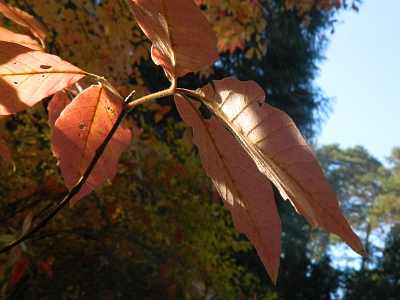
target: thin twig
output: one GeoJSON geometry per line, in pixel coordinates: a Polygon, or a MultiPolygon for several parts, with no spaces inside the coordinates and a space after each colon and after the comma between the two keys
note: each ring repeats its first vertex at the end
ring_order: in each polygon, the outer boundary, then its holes
{"type": "Polygon", "coordinates": [[[101,145],[97,149],[95,155],[92,160],[90,164],[82,176],[66,197],[58,204],[56,208],[52,211],[43,219],[26,233],[18,239],[2,248],[0,251],[0,254],[4,253],[10,250],[31,236],[46,225],[63,207],[67,204],[70,199],[77,194],[90,175],[96,164],[106,148],[107,145],[113,136],[125,115],[126,111],[127,110],[123,109],[118,117],[118,118],[105,139],[101,145]]]}
{"type": "Polygon", "coordinates": [[[157,92],[152,94],[147,95],[135,100],[133,100],[129,102],[130,99],[129,98],[127,103],[126,101],[123,108],[129,111],[134,107],[150,100],[159,98],[173,95],[175,92],[176,88],[175,86],[171,86],[171,87],[162,91],[157,92]]]}
{"type": "MultiPolygon", "coordinates": [[[[79,191],[90,175],[100,157],[105,150],[108,143],[118,128],[126,113],[136,106],[149,100],[171,95],[173,95],[176,89],[176,82],[172,82],[171,87],[165,90],[145,96],[139,99],[125,103],[116,122],[111,129],[103,143],[98,148],[90,164],[82,176],[66,197],[58,204],[56,208],[52,211],[43,219],[18,239],[2,248],[0,254],[7,252],[31,236],[48,223],[79,191]]],[[[108,82],[103,78],[96,75],[84,72],[85,74],[93,78],[95,78],[102,83],[105,83],[107,87],[114,93],[116,92],[108,82]]],[[[130,94],[131,97],[128,97],[128,101],[133,98],[130,94]]],[[[119,98],[122,100],[121,96],[118,94],[119,98]]]]}

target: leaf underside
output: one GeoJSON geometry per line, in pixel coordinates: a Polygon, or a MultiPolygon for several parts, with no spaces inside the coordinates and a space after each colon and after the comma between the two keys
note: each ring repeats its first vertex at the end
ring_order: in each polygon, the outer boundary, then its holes
{"type": "Polygon", "coordinates": [[[84,76],[84,72],[78,68],[56,56],[33,50],[17,44],[0,41],[0,115],[8,115],[22,111],[36,104],[44,98],[49,96],[76,82],[84,76]]]}
{"type": "Polygon", "coordinates": [[[313,153],[290,117],[283,112],[265,103],[265,95],[261,87],[254,82],[242,82],[231,78],[227,78],[220,81],[213,81],[215,89],[210,84],[197,91],[210,101],[204,102],[213,113],[219,117],[231,131],[243,147],[253,159],[261,172],[269,178],[279,190],[284,199],[289,199],[297,212],[303,215],[313,227],[320,225],[325,231],[338,235],[356,252],[365,257],[366,252],[360,240],[351,228],[341,212],[335,195],[324,175],[313,153]]]}
{"type": "Polygon", "coordinates": [[[43,41],[45,40],[46,36],[44,28],[44,26],[31,15],[26,12],[21,10],[18,8],[6,5],[6,4],[0,2],[0,12],[1,12],[8,18],[21,25],[30,29],[33,35],[43,41]]]}
{"type": "Polygon", "coordinates": [[[217,118],[213,117],[209,120],[204,120],[197,108],[197,103],[180,95],[176,95],[175,100],[178,110],[184,121],[193,127],[194,136],[203,164],[208,175],[213,181],[226,206],[231,213],[235,225],[239,231],[244,233],[254,245],[273,282],[276,282],[279,266],[281,247],[281,225],[279,216],[275,205],[272,187],[267,177],[260,173],[252,159],[236,141],[234,137],[228,132],[217,118]]]}
{"type": "Polygon", "coordinates": [[[61,90],[54,94],[48,105],[49,118],[48,123],[51,128],[53,128],[56,121],[65,107],[71,103],[71,101],[68,95],[65,91],[61,90]]]}
{"type": "Polygon", "coordinates": [[[0,28],[0,41],[3,41],[12,43],[16,43],[34,50],[40,51],[44,52],[44,49],[40,46],[38,42],[29,36],[15,33],[5,28],[1,27],[0,28]]]}
{"type": "MultiPolygon", "coordinates": [[[[77,96],[62,112],[60,116],[57,120],[53,129],[52,142],[52,147],[54,155],[60,160],[60,166],[66,185],[69,190],[73,188],[84,173],[95,156],[97,150],[103,142],[117,120],[118,116],[122,113],[122,105],[119,98],[105,87],[96,85],[90,87],[77,96]]],[[[116,174],[118,161],[123,151],[129,146],[131,139],[131,134],[130,130],[124,128],[120,125],[97,162],[92,172],[78,193],[71,200],[71,206],[83,197],[89,194],[106,180],[114,178],[116,174]]]]}
{"type": "Polygon", "coordinates": [[[151,55],[154,62],[163,67],[165,72],[170,80],[175,79],[188,73],[197,71],[203,67],[213,63],[218,59],[217,45],[217,38],[210,25],[195,2],[190,0],[155,0],[151,1],[141,0],[127,0],[140,26],[152,43],[151,55]]]}

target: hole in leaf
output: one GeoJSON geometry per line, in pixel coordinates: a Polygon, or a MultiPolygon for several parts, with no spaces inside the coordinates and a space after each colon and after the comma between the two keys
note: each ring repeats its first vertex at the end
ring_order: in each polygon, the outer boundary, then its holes
{"type": "Polygon", "coordinates": [[[50,66],[48,65],[40,65],[40,68],[43,69],[47,70],[53,67],[50,66]]]}
{"type": "Polygon", "coordinates": [[[261,101],[257,101],[260,108],[261,106],[262,108],[262,104],[263,104],[261,101]]]}
{"type": "Polygon", "coordinates": [[[84,130],[85,129],[85,125],[84,124],[80,124],[79,127],[79,129],[84,130]]]}

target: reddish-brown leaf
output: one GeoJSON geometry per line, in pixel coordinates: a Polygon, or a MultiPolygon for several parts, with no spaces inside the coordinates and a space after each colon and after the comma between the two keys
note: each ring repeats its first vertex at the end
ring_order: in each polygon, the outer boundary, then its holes
{"type": "Polygon", "coordinates": [[[19,9],[0,2],[0,10],[6,17],[23,26],[29,28],[34,36],[44,41],[46,37],[44,26],[31,15],[19,9]]]}
{"type": "Polygon", "coordinates": [[[22,45],[31,49],[44,52],[44,49],[40,46],[38,42],[29,36],[15,33],[9,30],[2,27],[0,27],[0,41],[15,43],[22,45]]]}
{"type": "Polygon", "coordinates": [[[359,238],[355,234],[342,214],[340,210],[336,196],[327,181],[313,153],[290,117],[283,112],[264,103],[265,95],[261,87],[254,82],[241,82],[235,79],[228,78],[220,81],[214,81],[215,90],[210,84],[197,91],[210,100],[204,102],[230,129],[244,148],[256,163],[260,171],[267,176],[279,190],[284,199],[289,199],[299,213],[303,214],[312,226],[320,226],[329,233],[334,233],[343,239],[353,250],[361,255],[366,256],[366,252],[359,238]]]}
{"type": "Polygon", "coordinates": [[[278,213],[275,205],[272,187],[267,177],[260,173],[255,163],[242,147],[238,144],[233,136],[225,129],[220,121],[214,117],[209,120],[204,120],[198,110],[194,101],[176,95],[175,100],[179,112],[185,122],[193,127],[193,132],[205,170],[212,179],[223,200],[225,205],[231,213],[235,225],[239,231],[245,233],[249,239],[254,245],[271,278],[275,283],[278,274],[281,246],[281,225],[278,213]]]}
{"type": "Polygon", "coordinates": [[[61,90],[56,93],[52,98],[48,105],[49,117],[48,123],[51,128],[53,128],[56,121],[65,107],[71,103],[71,101],[67,94],[64,90],[61,90]]]}
{"type": "Polygon", "coordinates": [[[1,141],[0,144],[0,157],[2,157],[5,161],[12,162],[12,157],[10,149],[4,144],[1,141]]]}
{"type": "Polygon", "coordinates": [[[0,115],[9,115],[26,109],[34,105],[44,98],[53,94],[78,80],[84,76],[84,72],[78,68],[63,60],[56,56],[33,50],[17,44],[5,42],[0,42],[0,115]]]}
{"type": "Polygon", "coordinates": [[[12,285],[15,284],[21,279],[25,272],[29,262],[29,258],[27,256],[16,263],[12,271],[11,280],[10,280],[12,285]]]}
{"type": "Polygon", "coordinates": [[[217,41],[216,36],[211,27],[199,8],[194,1],[182,0],[128,0],[129,3],[139,25],[153,43],[151,51],[152,58],[155,63],[163,67],[167,75],[170,80],[175,79],[188,73],[200,70],[201,68],[214,62],[218,59],[218,54],[216,45],[217,41]]]}
{"type": "Polygon", "coordinates": [[[50,265],[42,260],[36,258],[36,260],[38,264],[39,272],[44,273],[52,277],[53,273],[52,274],[52,269],[50,265]]]}
{"type": "MultiPolygon", "coordinates": [[[[68,189],[72,189],[86,170],[96,153],[96,151],[103,142],[113,126],[122,110],[122,106],[121,99],[101,85],[99,86],[91,86],[76,97],[62,112],[60,116],[57,120],[53,129],[52,147],[54,155],[59,158],[60,162],[61,171],[68,189]]],[[[116,173],[117,165],[120,156],[124,150],[130,144],[131,136],[131,131],[120,126],[117,130],[104,151],[90,175],[78,194],[74,196],[71,202],[71,206],[83,197],[89,194],[107,179],[113,179],[116,173]]]]}

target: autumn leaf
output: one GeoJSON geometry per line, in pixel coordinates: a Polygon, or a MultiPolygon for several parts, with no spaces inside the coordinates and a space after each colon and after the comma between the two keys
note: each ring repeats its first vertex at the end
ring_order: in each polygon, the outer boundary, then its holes
{"type": "MultiPolygon", "coordinates": [[[[60,116],[57,120],[53,129],[52,140],[52,145],[53,153],[60,161],[61,171],[68,189],[71,190],[76,184],[86,170],[96,154],[96,151],[103,142],[120,115],[122,111],[122,106],[121,99],[101,85],[95,85],[90,87],[77,96],[62,112],[60,116]]],[[[78,194],[74,196],[70,202],[71,206],[83,197],[91,193],[94,189],[102,184],[107,179],[113,179],[116,174],[117,165],[119,158],[124,150],[130,144],[131,136],[130,130],[122,128],[120,125],[85,183],[78,194]]]]}
{"type": "Polygon", "coordinates": [[[155,123],[157,123],[163,119],[161,118],[165,117],[163,116],[170,112],[171,106],[167,105],[162,107],[158,110],[157,109],[154,119],[155,123]]]}
{"type": "Polygon", "coordinates": [[[52,277],[53,273],[52,274],[52,269],[50,265],[42,260],[41,260],[37,258],[36,257],[36,261],[38,265],[39,271],[39,272],[44,273],[52,277]]]}
{"type": "Polygon", "coordinates": [[[1,27],[0,28],[0,41],[3,41],[12,43],[16,43],[22,45],[31,49],[44,52],[44,49],[40,46],[38,42],[29,36],[15,33],[5,28],[1,27]]]}
{"type": "Polygon", "coordinates": [[[229,78],[214,82],[214,87],[210,84],[197,91],[207,99],[205,103],[213,113],[220,118],[235,136],[242,146],[253,159],[257,165],[259,170],[271,180],[278,189],[284,199],[289,199],[298,213],[303,214],[309,223],[314,227],[318,225],[329,233],[333,233],[339,236],[356,252],[363,256],[367,255],[365,250],[360,240],[350,227],[340,210],[336,196],[327,181],[313,153],[290,117],[283,112],[265,103],[265,95],[261,87],[254,82],[241,82],[235,79],[229,78]]]}
{"type": "Polygon", "coordinates": [[[43,42],[46,37],[44,26],[31,15],[19,9],[0,2],[0,10],[6,17],[23,26],[29,28],[34,36],[38,38],[43,42]]]}
{"type": "Polygon", "coordinates": [[[16,263],[12,271],[11,280],[10,280],[12,285],[15,284],[21,279],[25,272],[29,262],[29,258],[27,256],[16,263]]]}
{"type": "Polygon", "coordinates": [[[197,107],[197,103],[177,94],[175,100],[179,112],[185,122],[193,127],[194,138],[198,147],[203,164],[207,173],[212,179],[227,208],[231,212],[234,223],[238,230],[246,234],[249,239],[253,243],[273,282],[276,283],[279,266],[281,247],[281,224],[274,200],[272,187],[267,177],[260,173],[252,159],[236,141],[232,134],[227,131],[219,120],[213,117],[209,120],[203,120],[197,107]]]}
{"type": "Polygon", "coordinates": [[[63,60],[56,56],[33,50],[17,44],[5,42],[0,42],[0,115],[9,115],[26,109],[34,105],[44,98],[53,94],[67,86],[74,83],[84,76],[84,72],[78,68],[63,60]]]}
{"type": "Polygon", "coordinates": [[[217,41],[216,36],[211,27],[199,8],[194,1],[182,0],[127,0],[141,28],[153,43],[151,51],[152,58],[155,63],[163,67],[166,74],[171,81],[190,72],[194,72],[200,70],[201,68],[214,62],[218,59],[218,54],[216,46],[217,41]]]}
{"type": "Polygon", "coordinates": [[[51,128],[53,128],[56,121],[59,116],[64,108],[71,103],[71,101],[68,95],[65,91],[61,90],[62,91],[59,91],[55,94],[54,95],[48,105],[49,117],[48,123],[51,128]]]}

